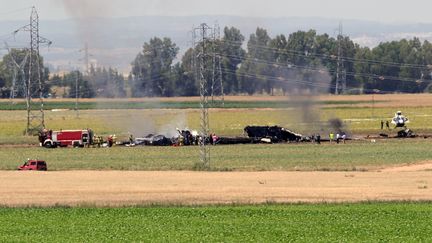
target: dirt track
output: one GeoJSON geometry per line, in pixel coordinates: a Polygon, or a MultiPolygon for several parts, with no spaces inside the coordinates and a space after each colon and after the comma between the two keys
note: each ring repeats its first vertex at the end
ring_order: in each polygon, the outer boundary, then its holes
{"type": "Polygon", "coordinates": [[[405,171],[398,170],[386,172],[224,172],[142,172],[120,171],[78,171],[56,172],[28,172],[6,171],[0,172],[0,205],[19,206],[33,205],[48,206],[57,204],[66,205],[78,205],[85,204],[103,206],[113,206],[156,203],[161,204],[189,204],[245,203],[280,202],[346,202],[370,200],[432,200],[432,171],[405,171]]]}

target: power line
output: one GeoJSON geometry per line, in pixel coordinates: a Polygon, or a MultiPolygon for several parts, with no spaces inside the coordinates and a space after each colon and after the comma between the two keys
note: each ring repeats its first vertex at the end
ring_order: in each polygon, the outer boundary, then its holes
{"type": "MultiPolygon", "coordinates": [[[[233,74],[237,74],[238,76],[256,78],[262,78],[264,77],[273,81],[280,83],[289,83],[302,84],[307,85],[311,87],[324,88],[334,88],[337,86],[331,84],[330,82],[326,83],[317,83],[312,81],[297,79],[292,79],[280,77],[265,75],[257,75],[252,73],[242,72],[244,73],[234,72],[230,70],[225,70],[224,68],[224,72],[233,74]]],[[[381,93],[386,93],[391,94],[395,92],[393,91],[384,90],[368,89],[363,89],[364,91],[375,92],[379,91],[381,93]]],[[[347,88],[357,88],[352,86],[351,86],[347,86],[347,88]]],[[[400,92],[398,93],[405,94],[403,93],[409,94],[405,92],[400,92]]]]}
{"type": "Polygon", "coordinates": [[[4,12],[0,12],[0,15],[4,16],[7,15],[15,14],[15,13],[24,11],[24,10],[26,11],[32,8],[32,6],[29,7],[21,8],[8,11],[4,12]]]}
{"type": "MultiPolygon", "coordinates": [[[[418,69],[428,68],[432,67],[429,65],[425,65],[408,63],[394,62],[390,62],[378,60],[368,59],[362,59],[344,56],[339,57],[346,62],[353,62],[371,64],[371,65],[375,64],[379,64],[385,66],[400,67],[420,68],[418,69]]],[[[304,57],[308,58],[317,57],[331,60],[336,61],[339,55],[318,54],[305,51],[287,50],[280,49],[267,46],[252,44],[248,44],[248,46],[256,47],[264,49],[272,50],[276,53],[283,54],[290,54],[296,56],[304,57]]],[[[237,46],[242,42],[237,42],[222,40],[222,42],[237,46]]]]}
{"type": "MultiPolygon", "coordinates": [[[[264,64],[275,67],[294,68],[305,70],[321,72],[327,72],[331,74],[336,74],[337,70],[328,69],[308,66],[304,66],[292,64],[287,64],[276,62],[269,61],[261,59],[256,58],[244,57],[244,58],[237,56],[225,54],[219,54],[223,57],[227,57],[243,61],[248,61],[261,64],[264,64]]],[[[411,78],[406,78],[391,76],[369,73],[349,72],[345,72],[346,75],[353,76],[357,76],[369,78],[374,78],[381,81],[387,80],[407,82],[414,82],[418,83],[419,79],[411,78]]],[[[432,81],[432,80],[427,80],[421,79],[422,82],[432,81]]]]}

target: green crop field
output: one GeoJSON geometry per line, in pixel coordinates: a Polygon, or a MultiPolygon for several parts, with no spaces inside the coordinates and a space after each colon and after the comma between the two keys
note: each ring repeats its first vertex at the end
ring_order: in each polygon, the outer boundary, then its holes
{"type": "MultiPolygon", "coordinates": [[[[375,169],[381,167],[426,161],[432,159],[432,141],[428,139],[416,139],[407,141],[402,139],[389,141],[379,140],[375,143],[368,141],[350,141],[345,144],[324,144],[320,145],[310,144],[282,144],[268,145],[258,144],[226,146],[225,145],[215,146],[211,148],[212,159],[211,166],[213,170],[228,171],[234,170],[238,171],[305,170],[346,170],[350,171],[375,169]]],[[[103,148],[59,148],[55,149],[35,148],[18,148],[0,147],[0,170],[13,170],[28,158],[37,158],[46,160],[50,170],[183,170],[192,170],[198,161],[199,155],[198,147],[125,147],[103,148]]]]}
{"type": "MultiPolygon", "coordinates": [[[[159,101],[155,100],[147,101],[129,101],[126,99],[118,99],[98,101],[97,99],[93,99],[93,101],[79,101],[79,109],[85,110],[94,109],[192,109],[201,107],[199,101],[159,101]]],[[[266,101],[258,101],[251,99],[252,100],[236,101],[229,100],[225,101],[222,107],[222,103],[211,104],[212,107],[227,108],[282,108],[299,106],[299,102],[290,100],[266,101]]],[[[66,101],[47,100],[44,105],[44,108],[48,110],[57,109],[75,109],[75,101],[71,99],[66,101]]],[[[340,105],[371,104],[371,101],[355,101],[343,100],[341,101],[312,101],[309,105],[340,105]]],[[[13,102],[2,100],[0,103],[0,110],[26,110],[26,103],[23,101],[13,102]]],[[[37,107],[41,104],[34,101],[33,105],[37,107]]],[[[383,103],[383,101],[375,103],[383,103]]]]}
{"type": "Polygon", "coordinates": [[[0,208],[0,242],[134,242],[138,241],[159,242],[332,242],[428,242],[432,233],[430,221],[432,217],[432,206],[428,203],[400,203],[327,204],[309,205],[281,205],[235,206],[179,207],[158,207],[102,208],[0,208]]]}

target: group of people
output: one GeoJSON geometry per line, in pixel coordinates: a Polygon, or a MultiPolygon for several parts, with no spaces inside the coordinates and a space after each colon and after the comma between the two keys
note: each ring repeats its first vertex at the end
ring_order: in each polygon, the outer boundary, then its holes
{"type": "Polygon", "coordinates": [[[382,120],[381,121],[381,130],[385,129],[384,128],[384,123],[386,127],[389,131],[390,127],[390,123],[387,119],[386,121],[382,120]]]}
{"type": "MultiPolygon", "coordinates": [[[[329,135],[329,142],[331,143],[336,142],[338,145],[340,142],[345,143],[347,136],[344,132],[338,133],[335,134],[331,132],[329,135]]],[[[312,140],[316,142],[317,144],[321,144],[322,139],[320,134],[317,134],[312,136],[312,140]]]]}
{"type": "Polygon", "coordinates": [[[330,143],[335,142],[338,144],[339,144],[341,140],[344,144],[345,142],[347,137],[346,133],[342,132],[340,133],[336,133],[336,136],[332,131],[329,135],[329,141],[330,143]]]}
{"type": "Polygon", "coordinates": [[[89,148],[90,146],[97,147],[112,147],[116,142],[116,135],[109,135],[107,138],[106,145],[102,136],[97,136],[99,135],[94,134],[92,138],[92,142],[88,144],[89,148]]]}
{"type": "MultiPolygon", "coordinates": [[[[179,145],[177,146],[182,146],[197,145],[201,142],[203,138],[199,135],[197,131],[183,130],[177,129],[179,136],[175,144],[179,145]]],[[[206,143],[212,144],[214,145],[218,143],[219,139],[219,137],[214,133],[210,133],[208,137],[204,139],[206,139],[206,143]]]]}

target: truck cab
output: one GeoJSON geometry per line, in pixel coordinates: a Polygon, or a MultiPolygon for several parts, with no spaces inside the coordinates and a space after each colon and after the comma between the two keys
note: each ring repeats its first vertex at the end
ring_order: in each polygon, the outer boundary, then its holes
{"type": "Polygon", "coordinates": [[[46,171],[47,169],[47,165],[45,161],[41,160],[31,160],[29,159],[22,165],[18,167],[18,170],[33,170],[46,171]]]}

